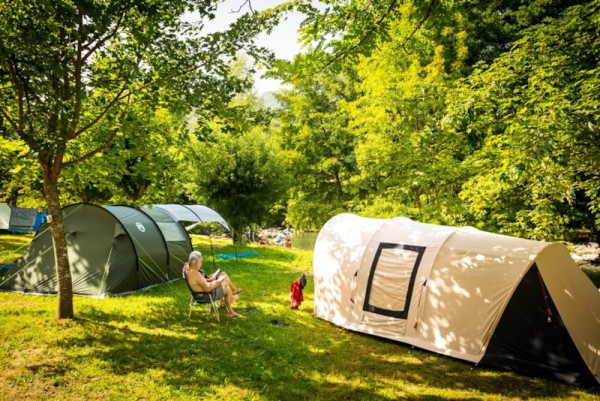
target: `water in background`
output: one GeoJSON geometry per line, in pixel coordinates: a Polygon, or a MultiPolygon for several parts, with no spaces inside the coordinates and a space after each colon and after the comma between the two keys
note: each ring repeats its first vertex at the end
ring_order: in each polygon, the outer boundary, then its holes
{"type": "Polygon", "coordinates": [[[305,232],[303,233],[295,233],[293,237],[291,237],[292,243],[292,247],[308,250],[313,250],[319,232],[305,232]]]}

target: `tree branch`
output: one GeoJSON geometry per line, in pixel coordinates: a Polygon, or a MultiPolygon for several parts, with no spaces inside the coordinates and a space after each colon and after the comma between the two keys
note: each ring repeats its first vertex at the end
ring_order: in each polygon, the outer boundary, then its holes
{"type": "MultiPolygon", "coordinates": [[[[119,131],[119,127],[115,127],[111,132],[109,136],[98,146],[92,150],[80,157],[75,159],[70,160],[67,162],[63,162],[63,167],[67,168],[71,166],[79,163],[89,159],[95,155],[108,147],[113,141],[119,131]]],[[[120,119],[123,118],[126,109],[122,109],[120,119]]]]}
{"type": "Polygon", "coordinates": [[[80,63],[84,64],[90,56],[94,54],[97,50],[109,40],[113,38],[118,32],[120,28],[122,21],[124,17],[124,12],[121,12],[119,15],[114,27],[112,31],[108,33],[103,38],[100,34],[97,38],[95,38],[90,41],[90,46],[93,42],[97,42],[90,47],[88,51],[83,56],[80,63]]]}
{"type": "Polygon", "coordinates": [[[4,119],[8,121],[10,125],[19,135],[20,138],[22,136],[19,134],[19,130],[18,125],[3,108],[0,108],[0,113],[4,118],[4,119]]]}
{"type": "Polygon", "coordinates": [[[252,15],[253,14],[254,16],[255,12],[252,6],[251,0],[245,0],[239,7],[237,10],[233,10],[230,12],[235,13],[239,13],[242,9],[244,6],[248,5],[249,8],[252,15]]]}
{"type": "Polygon", "coordinates": [[[126,89],[124,85],[108,104],[104,108],[98,115],[87,124],[85,126],[69,135],[67,139],[71,140],[76,138],[91,128],[99,122],[113,107],[116,104],[121,100],[129,95],[131,93],[124,94],[126,89]]]}
{"type": "Polygon", "coordinates": [[[19,75],[15,64],[9,59],[9,68],[11,76],[15,89],[15,95],[17,96],[18,110],[18,122],[10,119],[8,120],[13,122],[13,127],[18,134],[22,136],[22,131],[24,119],[24,110],[25,92],[23,83],[19,75]]]}
{"type": "MultiPolygon", "coordinates": [[[[342,51],[335,55],[327,62],[312,73],[312,74],[322,72],[334,63],[357,49],[364,44],[366,40],[370,37],[391,13],[398,0],[393,0],[390,4],[387,10],[376,23],[372,28],[368,30],[358,43],[346,50],[342,51]]],[[[411,33],[399,46],[401,46],[407,54],[410,54],[404,45],[412,38],[430,16],[435,4],[436,0],[431,0],[428,7],[426,14],[422,20],[418,24],[411,33]]],[[[311,75],[308,74],[297,78],[305,78],[311,75]]]]}
{"type": "Polygon", "coordinates": [[[425,16],[424,17],[415,28],[412,32],[399,46],[401,46],[406,53],[410,55],[411,53],[407,50],[405,46],[407,43],[416,33],[421,27],[431,14],[432,11],[436,0],[431,0],[430,5],[429,3],[428,9],[425,16]]]}
{"type": "Polygon", "coordinates": [[[82,41],[83,35],[83,15],[80,9],[78,12],[79,19],[78,22],[77,48],[76,53],[74,74],[75,84],[75,101],[73,107],[73,117],[69,125],[68,130],[69,133],[73,133],[79,123],[81,110],[82,98],[82,72],[83,60],[82,56],[83,50],[83,45],[82,41]]]}
{"type": "MultiPolygon", "coordinates": [[[[376,23],[366,33],[360,40],[358,43],[348,49],[344,50],[333,56],[330,60],[320,67],[312,73],[318,73],[323,71],[337,61],[346,56],[357,49],[364,44],[367,39],[371,36],[382,23],[391,13],[398,0],[393,0],[388,7],[386,11],[376,23]]],[[[299,78],[304,78],[310,75],[304,75],[299,78]]]]}

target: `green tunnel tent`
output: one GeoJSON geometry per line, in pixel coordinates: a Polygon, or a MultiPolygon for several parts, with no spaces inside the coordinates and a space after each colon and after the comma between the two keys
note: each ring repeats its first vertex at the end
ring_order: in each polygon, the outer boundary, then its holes
{"type": "MultiPolygon", "coordinates": [[[[135,291],[181,277],[181,265],[187,258],[192,249],[191,241],[182,224],[160,208],[146,207],[139,209],[128,206],[101,206],[89,204],[75,204],[63,208],[63,213],[74,294],[100,297],[110,294],[122,294],[135,291]]],[[[43,225],[33,239],[29,247],[0,285],[0,289],[24,292],[48,294],[56,293],[56,278],[53,247],[49,225],[43,225]]]]}
{"type": "MultiPolygon", "coordinates": [[[[89,204],[75,204],[63,208],[63,213],[73,285],[73,293],[78,295],[97,296],[134,291],[175,277],[169,277],[169,257],[166,242],[156,222],[146,214],[134,208],[126,206],[100,206],[89,204]]],[[[17,261],[17,265],[8,282],[2,284],[2,289],[38,293],[55,293],[57,281],[55,269],[54,249],[49,225],[44,225],[40,229],[21,258],[17,261]]]]}
{"type": "Polygon", "coordinates": [[[534,241],[485,232],[469,227],[452,227],[420,223],[406,218],[378,219],[360,217],[352,214],[340,214],[329,220],[319,232],[313,255],[315,316],[344,328],[401,342],[434,352],[491,367],[597,388],[600,383],[600,294],[589,278],[578,268],[563,244],[534,241]]]}
{"type": "Polygon", "coordinates": [[[179,220],[175,219],[161,208],[143,206],[141,210],[155,221],[160,231],[164,236],[167,248],[169,258],[168,267],[168,279],[173,279],[181,277],[181,265],[188,260],[189,253],[193,250],[190,238],[179,220]]]}

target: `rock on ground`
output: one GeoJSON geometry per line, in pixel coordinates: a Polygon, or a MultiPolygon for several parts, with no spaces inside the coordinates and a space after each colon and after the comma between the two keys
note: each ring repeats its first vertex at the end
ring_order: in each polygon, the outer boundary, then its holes
{"type": "Polygon", "coordinates": [[[600,269],[600,248],[598,244],[591,242],[587,244],[579,244],[571,246],[571,255],[574,260],[578,266],[588,268],[593,268],[600,269]]]}

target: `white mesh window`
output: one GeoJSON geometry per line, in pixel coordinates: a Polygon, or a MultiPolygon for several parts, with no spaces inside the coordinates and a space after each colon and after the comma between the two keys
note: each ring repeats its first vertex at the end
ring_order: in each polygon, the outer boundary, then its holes
{"type": "Polygon", "coordinates": [[[403,319],[407,316],[416,275],[425,247],[400,244],[381,243],[376,254],[371,268],[366,291],[364,310],[384,315],[403,319]]]}
{"type": "Polygon", "coordinates": [[[184,235],[184,231],[182,230],[181,226],[178,226],[178,223],[166,223],[158,222],[157,224],[164,237],[167,242],[182,241],[187,241],[184,235]]]}

